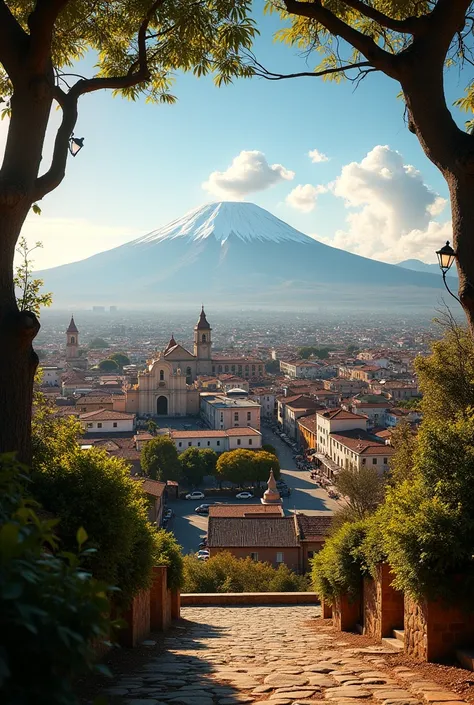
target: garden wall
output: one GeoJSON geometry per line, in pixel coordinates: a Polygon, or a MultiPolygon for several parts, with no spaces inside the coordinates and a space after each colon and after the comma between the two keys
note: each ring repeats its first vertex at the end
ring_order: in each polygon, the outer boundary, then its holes
{"type": "Polygon", "coordinates": [[[378,639],[391,636],[393,629],[402,628],[404,623],[404,597],[402,593],[392,587],[391,583],[394,577],[387,563],[377,565],[375,578],[364,578],[363,589],[363,620],[364,634],[378,639]]]}

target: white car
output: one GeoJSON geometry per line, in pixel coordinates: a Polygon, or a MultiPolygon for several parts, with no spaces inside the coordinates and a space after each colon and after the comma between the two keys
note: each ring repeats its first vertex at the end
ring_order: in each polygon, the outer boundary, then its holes
{"type": "Polygon", "coordinates": [[[203,492],[199,491],[195,491],[186,495],[186,500],[200,500],[204,499],[205,496],[203,492]]]}
{"type": "Polygon", "coordinates": [[[203,550],[199,550],[196,554],[197,559],[200,560],[205,560],[209,559],[210,555],[210,554],[209,550],[205,549],[201,549],[203,550]]]}
{"type": "Polygon", "coordinates": [[[253,498],[253,494],[249,492],[244,491],[236,495],[236,498],[239,499],[248,499],[253,498]]]}

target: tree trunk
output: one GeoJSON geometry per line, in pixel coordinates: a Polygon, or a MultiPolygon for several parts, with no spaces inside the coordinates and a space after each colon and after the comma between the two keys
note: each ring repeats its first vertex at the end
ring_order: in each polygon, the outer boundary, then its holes
{"type": "Polygon", "coordinates": [[[453,246],[457,254],[456,262],[459,278],[459,295],[468,323],[471,333],[474,337],[474,175],[462,170],[460,174],[458,168],[455,173],[446,176],[450,192],[451,200],[453,235],[453,246]]]}
{"type": "Polygon", "coordinates": [[[0,208],[0,453],[14,451],[22,462],[29,463],[31,454],[31,418],[33,383],[35,373],[38,363],[38,358],[32,347],[32,342],[40,327],[35,315],[26,311],[20,312],[16,303],[13,281],[13,261],[15,246],[25,217],[24,210],[0,208]]]}

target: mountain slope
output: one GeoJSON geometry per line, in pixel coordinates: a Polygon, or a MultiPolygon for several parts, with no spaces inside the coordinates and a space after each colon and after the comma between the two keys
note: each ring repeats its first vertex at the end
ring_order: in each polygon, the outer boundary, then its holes
{"type": "MultiPolygon", "coordinates": [[[[428,273],[439,274],[440,271],[438,263],[428,264],[420,260],[416,259],[409,259],[401,262],[396,265],[413,271],[422,272],[428,273]]],[[[448,276],[452,276],[457,277],[457,271],[455,266],[448,271],[448,276]]]]}
{"type": "Polygon", "coordinates": [[[216,305],[294,306],[304,308],[331,308],[338,307],[374,309],[405,305],[412,307],[434,307],[439,299],[442,285],[440,276],[420,273],[368,259],[325,245],[301,233],[258,206],[248,203],[223,202],[206,205],[139,239],[81,261],[39,272],[48,290],[53,292],[56,305],[117,304],[134,306],[193,305],[197,300],[214,301],[216,305]]]}

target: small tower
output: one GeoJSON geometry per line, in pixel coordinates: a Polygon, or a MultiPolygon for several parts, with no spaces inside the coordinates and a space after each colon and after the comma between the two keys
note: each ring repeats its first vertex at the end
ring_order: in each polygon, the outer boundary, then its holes
{"type": "Polygon", "coordinates": [[[271,470],[269,478],[267,485],[267,489],[264,494],[262,500],[261,498],[261,503],[267,505],[281,505],[282,503],[281,497],[276,485],[276,482],[274,477],[273,470],[271,470]]]}
{"type": "Polygon", "coordinates": [[[72,316],[69,326],[66,332],[67,339],[66,346],[66,362],[69,362],[73,360],[77,360],[79,356],[78,352],[79,350],[79,332],[72,316]]]}
{"type": "Polygon", "coordinates": [[[174,333],[172,333],[171,336],[170,340],[164,352],[165,355],[169,350],[177,345],[177,344],[174,338],[174,333]]]}
{"type": "Polygon", "coordinates": [[[198,373],[203,374],[209,374],[211,365],[211,351],[212,345],[211,332],[212,330],[206,318],[204,307],[203,305],[202,308],[199,319],[194,328],[194,355],[198,361],[198,373]],[[205,364],[199,365],[200,362],[205,364]]]}

